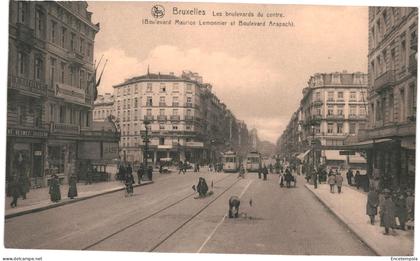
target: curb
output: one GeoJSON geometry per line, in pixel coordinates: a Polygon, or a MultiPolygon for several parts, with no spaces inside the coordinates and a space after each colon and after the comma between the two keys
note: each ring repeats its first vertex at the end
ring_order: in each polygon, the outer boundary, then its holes
{"type": "MultiPolygon", "coordinates": [[[[45,206],[27,210],[25,210],[18,212],[5,215],[5,219],[8,219],[32,213],[40,212],[45,210],[62,206],[93,198],[96,197],[112,193],[124,190],[126,188],[124,187],[120,187],[122,188],[117,188],[107,191],[100,193],[82,197],[73,199],[69,199],[66,201],[64,201],[57,203],[45,206]]],[[[139,184],[134,185],[133,187],[137,187],[152,184],[155,182],[153,181],[145,183],[139,184]]]]}
{"type": "Polygon", "coordinates": [[[334,212],[324,201],[320,199],[320,197],[305,184],[305,188],[310,191],[321,204],[331,213],[350,231],[377,256],[383,256],[385,255],[381,255],[372,245],[367,242],[350,226],[346,223],[344,221],[341,217],[341,216],[334,212]]]}

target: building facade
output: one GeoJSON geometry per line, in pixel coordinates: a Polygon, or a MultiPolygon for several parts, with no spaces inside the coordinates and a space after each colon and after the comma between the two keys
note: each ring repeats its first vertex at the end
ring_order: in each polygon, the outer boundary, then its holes
{"type": "Polygon", "coordinates": [[[197,73],[185,72],[180,76],[176,76],[172,73],[168,74],[155,74],[147,72],[147,74],[129,79],[120,84],[114,86],[114,109],[121,134],[120,146],[121,150],[120,156],[125,161],[137,163],[144,160],[144,141],[147,125],[150,142],[148,146],[149,152],[148,158],[155,163],[164,158],[193,162],[201,162],[218,161],[222,152],[229,148],[238,149],[246,144],[247,140],[243,138],[243,134],[247,132],[246,125],[238,122],[234,116],[218,98],[212,93],[210,84],[204,84],[201,77],[197,73]]]}
{"type": "Polygon", "coordinates": [[[359,72],[353,73],[349,73],[345,72],[325,73],[319,73],[310,77],[308,81],[308,86],[303,89],[303,98],[301,99],[299,108],[292,116],[285,130],[279,139],[278,144],[281,156],[289,160],[300,154],[302,157],[308,155],[307,153],[316,143],[317,151],[315,156],[316,160],[316,164],[321,164],[327,155],[324,151],[333,150],[338,150],[349,139],[357,137],[359,130],[366,128],[368,116],[367,84],[368,80],[367,75],[359,72]]]}
{"type": "Polygon", "coordinates": [[[115,141],[114,133],[100,139],[92,130],[92,110],[96,84],[94,75],[93,54],[94,39],[100,25],[91,23],[91,14],[87,9],[87,2],[44,2],[10,1],[9,33],[8,97],[7,117],[7,180],[12,175],[29,175],[33,186],[45,186],[51,174],[55,173],[59,175],[60,179],[66,181],[70,174],[76,173],[82,159],[79,155],[84,142],[101,142],[108,139],[111,143],[115,141]]]}
{"type": "Polygon", "coordinates": [[[93,121],[103,121],[107,119],[109,117],[115,116],[114,105],[114,97],[110,93],[106,93],[103,95],[98,95],[96,100],[94,102],[93,117],[93,121]]]}
{"type": "Polygon", "coordinates": [[[401,187],[414,187],[415,173],[415,144],[416,122],[417,73],[418,9],[405,7],[369,7],[369,52],[368,57],[369,69],[369,123],[366,130],[361,133],[359,140],[365,144],[365,148],[368,153],[369,174],[376,172],[381,176],[382,186],[390,188],[401,187]]]}

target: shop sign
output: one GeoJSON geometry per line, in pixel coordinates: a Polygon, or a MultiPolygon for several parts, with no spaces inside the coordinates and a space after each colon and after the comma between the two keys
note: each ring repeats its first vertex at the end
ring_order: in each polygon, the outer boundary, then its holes
{"type": "Polygon", "coordinates": [[[34,156],[42,156],[42,151],[34,151],[34,156]]]}
{"type": "Polygon", "coordinates": [[[103,159],[114,159],[119,157],[119,147],[118,143],[114,143],[104,142],[103,145],[103,159]]]}
{"type": "Polygon", "coordinates": [[[199,148],[203,148],[204,146],[203,142],[197,142],[189,141],[191,142],[186,142],[186,146],[188,147],[199,148]]]}
{"type": "Polygon", "coordinates": [[[47,137],[48,135],[48,131],[39,130],[29,129],[22,129],[8,128],[7,130],[7,134],[8,136],[27,137],[47,137]]]}
{"type": "Polygon", "coordinates": [[[85,90],[65,84],[60,83],[56,83],[55,93],[57,97],[59,97],[65,99],[65,100],[79,103],[84,104],[85,102],[85,90]]]}

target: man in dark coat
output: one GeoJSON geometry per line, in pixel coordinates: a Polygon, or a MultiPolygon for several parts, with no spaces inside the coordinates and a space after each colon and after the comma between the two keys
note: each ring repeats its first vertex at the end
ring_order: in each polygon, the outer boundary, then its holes
{"type": "Polygon", "coordinates": [[[68,196],[71,200],[72,199],[78,195],[77,190],[77,179],[76,175],[72,174],[69,179],[69,185],[68,196]]]}
{"type": "Polygon", "coordinates": [[[232,196],[229,200],[229,218],[237,218],[239,214],[240,199],[236,196],[232,196]]]}
{"type": "Polygon", "coordinates": [[[145,172],[144,165],[145,164],[141,163],[139,168],[137,172],[138,180],[138,184],[141,184],[141,180],[143,175],[144,175],[145,172]]]}
{"type": "Polygon", "coordinates": [[[134,176],[133,177],[132,173],[128,172],[126,174],[125,187],[126,185],[126,195],[128,195],[132,196],[133,194],[133,184],[135,183],[134,176]]]}
{"type": "Polygon", "coordinates": [[[359,189],[361,181],[361,176],[359,171],[356,171],[355,178],[356,188],[359,189]]]}
{"type": "Polygon", "coordinates": [[[374,189],[375,188],[371,188],[370,192],[368,194],[367,199],[366,210],[366,214],[370,217],[370,221],[373,226],[374,224],[375,217],[377,214],[377,208],[379,204],[379,197],[377,193],[374,189]]]}
{"type": "Polygon", "coordinates": [[[151,181],[152,181],[153,175],[153,167],[152,166],[148,166],[147,175],[148,175],[148,179],[151,181]]]}
{"type": "Polygon", "coordinates": [[[27,199],[26,198],[26,195],[29,191],[30,184],[29,179],[25,172],[22,172],[20,176],[18,178],[19,187],[20,195],[21,195],[23,200],[27,199]]]}
{"type": "Polygon", "coordinates": [[[407,220],[408,212],[406,206],[406,199],[404,193],[399,193],[395,201],[395,214],[399,221],[400,227],[401,230],[405,230],[405,225],[407,220]]]}
{"type": "Polygon", "coordinates": [[[19,186],[18,177],[14,175],[14,176],[11,177],[10,186],[9,188],[10,192],[9,192],[13,199],[10,205],[12,208],[17,207],[17,201],[20,195],[20,191],[19,186]]]}
{"type": "Polygon", "coordinates": [[[125,169],[123,165],[121,164],[119,167],[119,174],[118,172],[119,176],[118,174],[120,180],[123,181],[125,181],[125,169]]]}
{"type": "Polygon", "coordinates": [[[395,225],[395,205],[391,197],[390,192],[388,189],[384,189],[383,193],[384,193],[385,200],[383,202],[381,206],[381,212],[383,220],[383,224],[385,228],[385,230],[384,234],[387,235],[389,234],[389,228],[394,229],[395,225]]]}
{"type": "Polygon", "coordinates": [[[262,170],[262,166],[260,165],[258,169],[258,178],[261,179],[262,170]]]}
{"type": "Polygon", "coordinates": [[[267,180],[268,170],[266,166],[264,164],[264,166],[262,170],[263,176],[263,180],[267,180]]]}
{"type": "Polygon", "coordinates": [[[179,164],[179,170],[178,174],[182,174],[180,173],[183,172],[184,165],[182,161],[180,159],[179,164]]]}
{"type": "Polygon", "coordinates": [[[55,173],[50,181],[49,191],[51,202],[57,202],[61,200],[61,196],[59,179],[57,175],[55,173]]]}
{"type": "Polygon", "coordinates": [[[347,171],[346,176],[348,185],[350,186],[352,185],[353,171],[352,172],[351,168],[347,171]]]}
{"type": "Polygon", "coordinates": [[[291,184],[291,182],[293,179],[293,177],[288,167],[285,172],[285,173],[284,177],[285,175],[286,187],[289,188],[290,188],[291,184]]]}
{"type": "Polygon", "coordinates": [[[197,192],[198,192],[200,197],[205,197],[207,195],[208,187],[206,182],[204,178],[200,177],[199,180],[198,184],[197,185],[197,192]]]}

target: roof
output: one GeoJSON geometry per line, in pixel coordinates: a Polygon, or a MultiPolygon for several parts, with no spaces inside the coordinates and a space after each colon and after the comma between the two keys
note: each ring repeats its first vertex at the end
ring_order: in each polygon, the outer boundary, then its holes
{"type": "Polygon", "coordinates": [[[117,130],[115,126],[112,122],[108,121],[108,119],[103,120],[105,121],[93,121],[92,128],[92,130],[97,131],[103,131],[101,130],[108,131],[112,131],[117,132],[117,130]]]}
{"type": "Polygon", "coordinates": [[[153,73],[149,73],[144,75],[133,77],[124,81],[124,82],[120,84],[114,85],[114,87],[117,87],[133,83],[145,81],[154,81],[163,80],[182,81],[186,81],[198,84],[196,81],[188,78],[184,78],[180,77],[170,74],[162,74],[158,73],[158,74],[153,73]]]}

